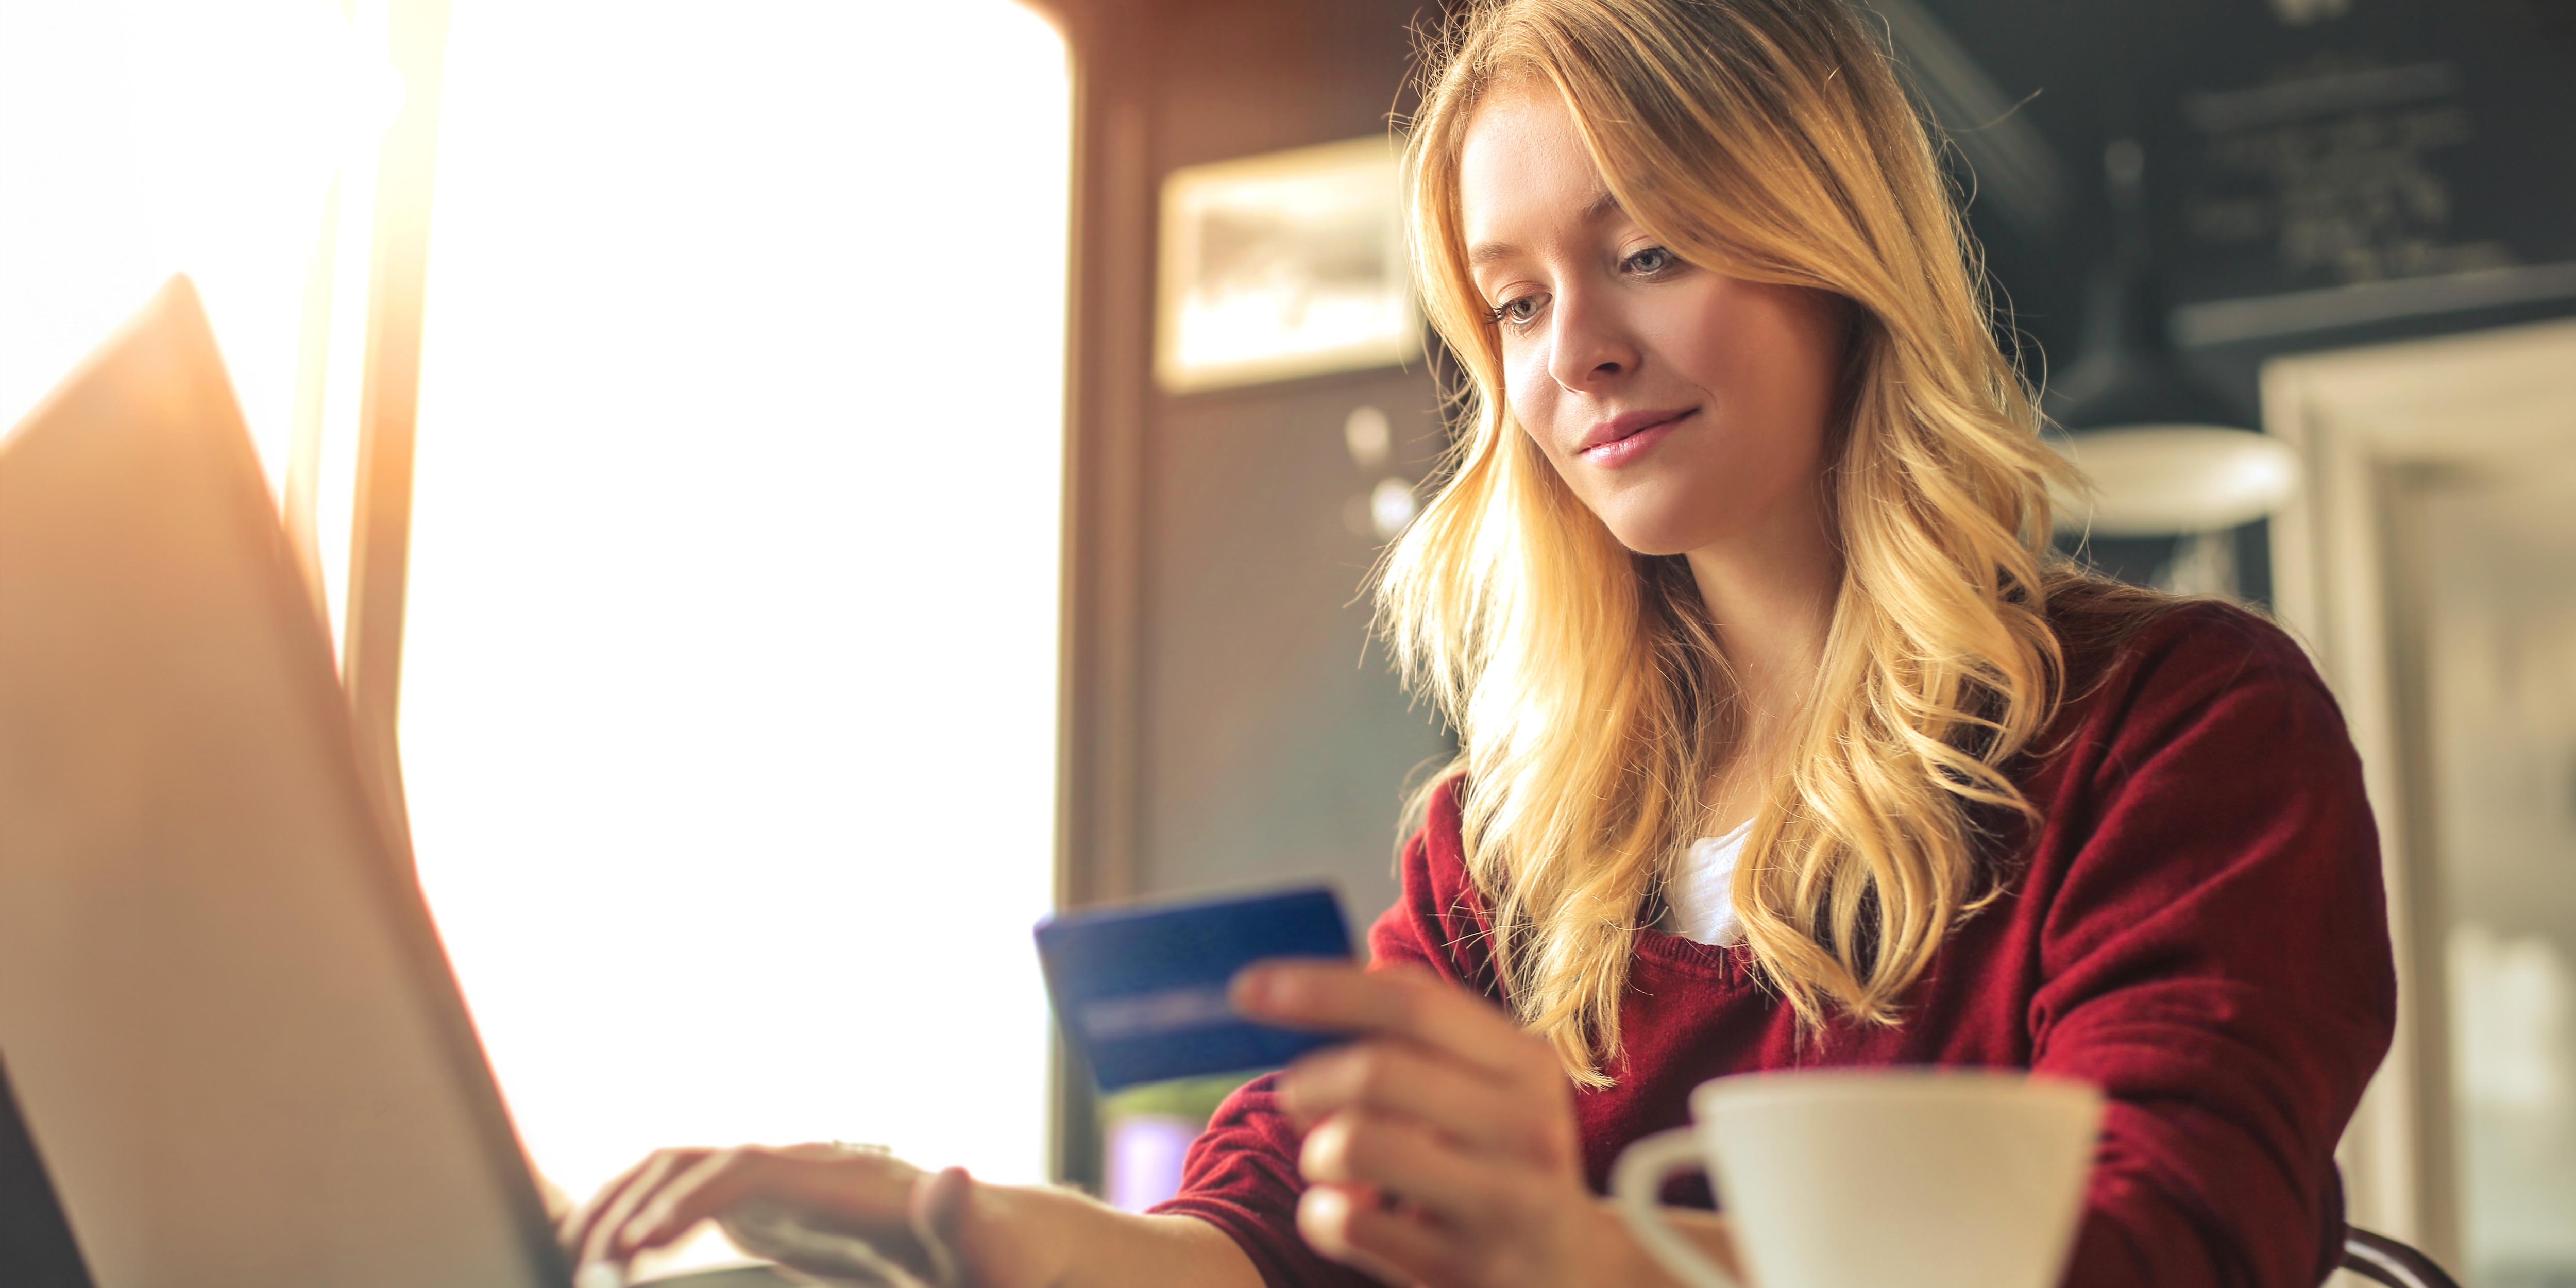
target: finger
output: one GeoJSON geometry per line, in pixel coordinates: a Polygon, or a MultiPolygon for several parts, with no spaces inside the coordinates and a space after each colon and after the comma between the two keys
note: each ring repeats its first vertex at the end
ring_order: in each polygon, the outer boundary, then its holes
{"type": "Polygon", "coordinates": [[[590,1199],[564,1218],[560,1226],[560,1241],[568,1251],[577,1252],[595,1227],[621,1196],[626,1194],[648,1177],[668,1170],[675,1165],[691,1165],[709,1151],[698,1148],[673,1148],[654,1151],[599,1188],[590,1199]]]}
{"type": "Polygon", "coordinates": [[[929,1257],[935,1281],[942,1288],[975,1288],[960,1251],[964,1245],[964,1222],[972,1188],[971,1178],[964,1168],[952,1167],[918,1178],[910,1188],[908,1211],[910,1226],[929,1257]]]}
{"type": "Polygon", "coordinates": [[[1439,1221],[1464,1227],[1491,1225],[1497,1213],[1506,1210],[1500,1186],[1515,1169],[1499,1168],[1457,1149],[1415,1120],[1346,1110],[1327,1119],[1307,1134],[1300,1152],[1300,1172],[1310,1183],[1342,1186],[1367,1185],[1402,1196],[1405,1204],[1420,1209],[1439,1221]]]}
{"type": "Polygon", "coordinates": [[[1429,1045],[1477,1070],[1502,1078],[1525,1078],[1532,1072],[1531,1039],[1510,1017],[1486,1001],[1417,970],[1370,971],[1350,964],[1280,959],[1249,966],[1235,978],[1232,999],[1237,1009],[1253,1018],[1300,1027],[1396,1037],[1429,1045]]]}
{"type": "Polygon", "coordinates": [[[742,1148],[711,1152],[692,1165],[669,1176],[636,1202],[625,1219],[610,1229],[606,1243],[607,1255],[622,1261],[675,1240],[707,1217],[720,1213],[747,1195],[776,1160],[764,1151],[742,1148]]]}
{"type": "Polygon", "coordinates": [[[666,1182],[649,1201],[639,1206],[616,1242],[615,1255],[628,1256],[678,1239],[701,1221],[718,1216],[754,1195],[813,1210],[828,1212],[857,1227],[903,1228],[915,1169],[891,1157],[803,1147],[780,1149],[746,1147],[709,1156],[689,1171],[666,1182]]]}
{"type": "Polygon", "coordinates": [[[570,1219],[576,1207],[570,1195],[543,1173],[535,1173],[531,1176],[534,1181],[549,1222],[558,1227],[570,1219]]]}
{"type": "Polygon", "coordinates": [[[557,1242],[569,1254],[577,1253],[585,1239],[590,1225],[623,1188],[630,1184],[659,1157],[660,1151],[656,1151],[620,1173],[598,1189],[591,1197],[556,1219],[557,1242]]]}
{"type": "Polygon", "coordinates": [[[1416,1117],[1467,1147],[1480,1150],[1552,1152],[1514,1096],[1491,1081],[1408,1043],[1377,1040],[1328,1049],[1298,1060],[1277,1084],[1282,1105],[1302,1129],[1346,1108],[1416,1117]]]}
{"type": "Polygon", "coordinates": [[[1341,1186],[1319,1185],[1309,1187],[1300,1198],[1296,1213],[1296,1227],[1309,1244],[1326,1257],[1361,1270],[1386,1283],[1398,1285],[1457,1280],[1451,1269],[1456,1260],[1449,1237],[1417,1215],[1386,1209],[1370,1200],[1365,1191],[1341,1186]]]}
{"type": "Polygon", "coordinates": [[[709,1152],[701,1149],[667,1149],[654,1152],[609,1183],[567,1221],[561,1242],[577,1266],[600,1258],[606,1254],[606,1237],[625,1221],[637,1202],[671,1172],[694,1165],[709,1152]]]}

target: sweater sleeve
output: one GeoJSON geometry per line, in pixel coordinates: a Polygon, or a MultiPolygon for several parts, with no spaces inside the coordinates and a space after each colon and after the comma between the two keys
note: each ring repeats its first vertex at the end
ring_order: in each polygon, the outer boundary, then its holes
{"type": "MultiPolygon", "coordinates": [[[[1181,1189],[1175,1198],[1151,1209],[1156,1214],[1186,1215],[1209,1222],[1233,1238],[1261,1273],[1268,1288],[1378,1288],[1377,1280],[1316,1254],[1296,1230],[1295,1211],[1305,1186],[1297,1165],[1303,1135],[1277,1102],[1275,1073],[1249,1081],[1223,1101],[1185,1156],[1181,1189]]],[[[1454,781],[1435,796],[1430,820],[1406,843],[1400,862],[1400,897],[1372,926],[1368,937],[1372,970],[1404,964],[1429,969],[1449,980],[1481,985],[1482,941],[1472,933],[1472,896],[1465,891],[1463,865],[1448,842],[1458,834],[1454,781]]]]}
{"type": "Polygon", "coordinates": [[[2395,986],[2373,821],[2356,756],[2335,705],[2299,649],[2274,627],[2234,610],[2187,609],[2189,624],[2162,648],[2141,648],[2132,672],[2067,749],[2078,765],[2047,825],[2082,839],[2058,873],[2030,873],[2050,902],[2038,944],[2042,981],[2028,1006],[2034,1068],[2097,1083],[2110,1101],[2068,1283],[2076,1288],[2307,1288],[2322,1281],[2342,1240],[2342,1205],[2332,1151],[2393,1031],[2395,986]]]}

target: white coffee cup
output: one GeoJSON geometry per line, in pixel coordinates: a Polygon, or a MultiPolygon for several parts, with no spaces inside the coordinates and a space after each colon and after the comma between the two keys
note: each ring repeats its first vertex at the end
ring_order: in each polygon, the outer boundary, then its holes
{"type": "Polygon", "coordinates": [[[1882,1068],[1737,1075],[1700,1084],[1690,1097],[1694,1124],[1632,1142],[1615,1163],[1609,1185],[1619,1211],[1648,1253],[1692,1288],[1738,1288],[1733,1279],[1664,1220],[1658,1198],[1664,1182],[1681,1172],[1706,1168],[1728,1216],[1737,1256],[1758,1288],[2054,1288],[2068,1255],[2100,1124],[2102,1095],[2091,1085],[2010,1071],[1882,1068]]]}

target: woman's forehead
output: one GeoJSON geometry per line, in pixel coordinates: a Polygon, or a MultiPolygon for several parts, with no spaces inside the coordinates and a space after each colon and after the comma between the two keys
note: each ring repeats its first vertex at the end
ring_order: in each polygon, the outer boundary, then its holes
{"type": "Polygon", "coordinates": [[[1621,213],[1617,203],[1594,163],[1562,99],[1546,86],[1504,85],[1487,95],[1471,116],[1462,141],[1458,174],[1460,210],[1471,264],[1485,262],[1520,246],[1527,239],[1621,213]]]}

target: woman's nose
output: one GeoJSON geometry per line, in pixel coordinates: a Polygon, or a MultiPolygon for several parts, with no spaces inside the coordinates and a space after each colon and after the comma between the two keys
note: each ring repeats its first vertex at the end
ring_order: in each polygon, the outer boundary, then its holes
{"type": "Polygon", "coordinates": [[[1571,392],[1597,392],[1605,383],[1635,372],[1640,354],[1617,318],[1588,300],[1561,296],[1555,303],[1549,370],[1556,382],[1571,392]]]}

